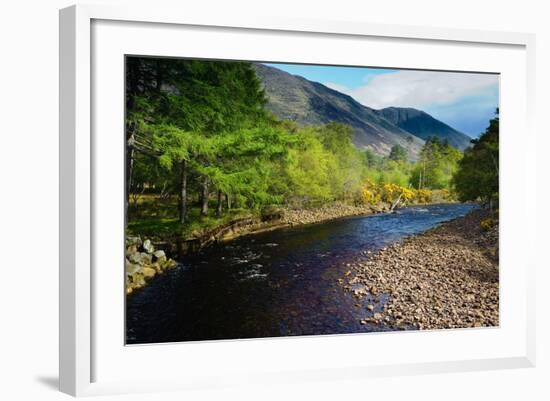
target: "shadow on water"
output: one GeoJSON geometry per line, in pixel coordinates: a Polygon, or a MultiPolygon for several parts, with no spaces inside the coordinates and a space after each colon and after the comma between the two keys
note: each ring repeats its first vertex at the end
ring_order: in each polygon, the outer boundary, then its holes
{"type": "MultiPolygon", "coordinates": [[[[319,224],[295,227],[243,237],[227,243],[211,246],[193,257],[186,258],[180,266],[155,279],[150,285],[127,298],[127,344],[302,335],[351,333],[388,330],[382,326],[360,324],[359,320],[365,317],[365,302],[374,302],[367,297],[360,305],[337,281],[349,270],[346,261],[363,251],[373,251],[399,240],[406,236],[422,232],[440,223],[466,214],[474,206],[461,204],[447,204],[404,208],[392,214],[348,218],[319,224]]],[[[383,295],[377,302],[375,312],[381,308],[386,300],[383,295]]]]}

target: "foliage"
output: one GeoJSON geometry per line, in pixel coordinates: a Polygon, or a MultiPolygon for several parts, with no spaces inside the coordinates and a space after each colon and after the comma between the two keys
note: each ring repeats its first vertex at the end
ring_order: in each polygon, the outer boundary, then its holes
{"type": "Polygon", "coordinates": [[[330,123],[326,125],[317,128],[316,133],[317,138],[322,144],[325,151],[332,155],[331,167],[329,177],[330,189],[332,198],[344,200],[352,198],[357,189],[362,182],[365,171],[364,158],[361,151],[354,147],[352,141],[353,133],[350,126],[337,123],[330,123]]]}
{"type": "Polygon", "coordinates": [[[453,178],[453,183],[461,201],[474,201],[479,200],[490,203],[498,199],[499,183],[499,119],[497,110],[495,118],[491,120],[489,125],[484,133],[477,139],[472,141],[473,146],[465,150],[463,157],[453,178]]]}
{"type": "Polygon", "coordinates": [[[130,213],[131,218],[128,223],[127,230],[129,234],[142,235],[152,238],[159,238],[175,235],[185,238],[190,237],[193,233],[198,232],[207,231],[221,224],[227,223],[234,219],[247,217],[251,215],[249,210],[242,208],[234,208],[230,210],[224,210],[221,216],[201,216],[199,212],[199,208],[190,208],[187,224],[179,224],[177,213],[174,207],[175,198],[158,199],[158,196],[150,195],[140,195],[138,203],[139,207],[130,213]]]}
{"type": "Polygon", "coordinates": [[[426,142],[421,151],[419,159],[412,171],[410,179],[411,184],[418,189],[425,188],[437,189],[450,188],[453,175],[458,168],[458,164],[462,157],[462,153],[448,144],[448,142],[443,142],[437,137],[430,137],[426,142]]]}
{"type": "Polygon", "coordinates": [[[494,219],[492,218],[489,218],[485,219],[480,222],[480,228],[484,231],[488,231],[495,226],[496,223],[494,219]]]}
{"type": "Polygon", "coordinates": [[[367,179],[365,182],[361,192],[362,196],[361,200],[365,204],[375,205],[381,202],[381,192],[379,187],[371,180],[367,179]]]}
{"type": "Polygon", "coordinates": [[[296,145],[288,150],[284,163],[285,178],[288,182],[288,187],[289,191],[287,195],[291,200],[304,199],[305,201],[314,200],[329,200],[332,198],[330,172],[336,164],[336,160],[334,156],[327,151],[319,140],[313,129],[305,128],[299,132],[298,140],[296,145]]]}
{"type": "Polygon", "coordinates": [[[398,200],[404,204],[417,203],[428,203],[431,199],[431,191],[426,189],[418,190],[411,187],[406,187],[393,183],[377,184],[367,178],[363,186],[362,193],[362,202],[366,204],[375,205],[379,204],[381,202],[392,204],[398,200]]]}
{"type": "Polygon", "coordinates": [[[382,156],[374,152],[372,149],[368,148],[365,152],[365,162],[367,166],[367,168],[372,169],[381,169],[384,164],[385,158],[382,156]]]}
{"type": "Polygon", "coordinates": [[[431,190],[422,188],[416,190],[416,199],[417,203],[430,203],[432,200],[432,196],[433,194],[431,190]]]}
{"type": "Polygon", "coordinates": [[[486,185],[495,180],[485,165],[496,155],[498,164],[498,140],[495,145],[492,138],[495,122],[467,153],[463,160],[461,152],[436,138],[429,138],[416,162],[410,161],[407,149],[400,145],[393,146],[388,156],[383,156],[370,149],[363,151],[353,146],[353,132],[350,126],[338,123],[303,127],[291,121],[280,121],[265,110],[265,95],[250,63],[129,57],[127,61],[127,107],[126,130],[129,151],[128,178],[131,209],[128,213],[128,229],[135,231],[171,230],[186,235],[201,227],[209,227],[238,215],[257,213],[274,205],[313,206],[335,201],[351,202],[374,205],[384,202],[392,204],[398,200],[406,204],[454,200],[454,185],[462,200],[487,196],[487,192],[473,193],[474,178],[486,185]],[[216,204],[216,216],[207,215],[208,204],[216,204]],[[480,178],[474,171],[476,166],[483,166],[484,176],[480,178]]]}
{"type": "Polygon", "coordinates": [[[406,161],[408,157],[406,149],[402,146],[398,144],[397,144],[392,147],[389,155],[389,159],[395,161],[406,161]]]}

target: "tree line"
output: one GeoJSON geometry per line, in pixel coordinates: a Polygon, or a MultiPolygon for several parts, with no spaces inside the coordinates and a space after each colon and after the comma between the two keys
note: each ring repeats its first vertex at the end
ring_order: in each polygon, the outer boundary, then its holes
{"type": "MultiPolygon", "coordinates": [[[[494,156],[483,136],[478,141],[484,145],[484,151],[476,151],[477,142],[465,155],[437,138],[427,140],[417,162],[413,163],[405,148],[395,144],[387,158],[368,151],[360,151],[352,145],[352,127],[336,123],[304,127],[293,122],[280,120],[265,110],[266,97],[251,63],[178,59],[126,57],[126,206],[128,214],[133,198],[138,199],[140,194],[154,194],[157,198],[174,199],[174,207],[179,223],[186,224],[190,205],[197,205],[202,216],[213,214],[220,216],[226,210],[237,208],[257,210],[266,205],[286,205],[309,206],[335,201],[352,202],[366,202],[365,190],[379,191],[380,198],[388,199],[388,185],[393,184],[392,196],[402,196],[405,190],[421,195],[432,190],[445,190],[450,194],[456,186],[461,200],[478,196],[468,183],[473,179],[471,169],[488,152],[494,156]]],[[[493,167],[484,161],[483,168],[493,167]]],[[[498,161],[498,140],[495,154],[498,161]]]]}

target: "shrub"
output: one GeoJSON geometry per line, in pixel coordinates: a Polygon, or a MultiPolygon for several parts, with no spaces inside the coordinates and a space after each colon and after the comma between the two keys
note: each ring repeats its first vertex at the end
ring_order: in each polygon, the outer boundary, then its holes
{"type": "Polygon", "coordinates": [[[375,205],[381,202],[381,197],[379,187],[374,182],[368,179],[365,183],[361,192],[361,199],[364,204],[375,205]]]}
{"type": "Polygon", "coordinates": [[[495,220],[491,218],[486,218],[488,219],[485,219],[480,222],[480,226],[483,231],[488,231],[495,226],[495,220]]]}
{"type": "Polygon", "coordinates": [[[420,189],[416,190],[416,202],[419,203],[430,203],[432,200],[432,196],[433,194],[431,190],[427,189],[420,189]]]}

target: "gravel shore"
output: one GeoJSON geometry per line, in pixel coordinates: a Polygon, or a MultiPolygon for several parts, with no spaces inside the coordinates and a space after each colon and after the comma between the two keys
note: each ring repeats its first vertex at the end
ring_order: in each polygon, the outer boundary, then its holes
{"type": "Polygon", "coordinates": [[[422,234],[410,237],[375,253],[365,252],[350,263],[351,269],[341,283],[359,300],[371,300],[367,306],[366,318],[360,323],[389,326],[398,329],[414,328],[421,329],[434,329],[499,326],[498,224],[487,231],[481,230],[480,222],[490,216],[488,210],[476,209],[466,216],[443,224],[422,234]],[[390,298],[383,305],[381,299],[385,293],[390,298]]]}
{"type": "Polygon", "coordinates": [[[375,213],[385,212],[389,211],[389,205],[382,204],[377,206],[367,205],[350,205],[343,203],[335,203],[328,205],[324,205],[318,208],[306,209],[283,209],[281,221],[291,226],[324,222],[344,217],[367,215],[375,213]]]}
{"type": "Polygon", "coordinates": [[[376,213],[380,213],[389,211],[389,205],[382,204],[376,206],[366,205],[358,206],[337,202],[332,204],[326,205],[316,208],[303,209],[277,208],[273,210],[270,215],[260,217],[250,216],[234,220],[223,226],[217,227],[205,233],[199,232],[193,233],[193,239],[199,238],[205,244],[212,243],[218,241],[228,241],[245,235],[261,233],[266,231],[270,231],[281,228],[288,227],[325,222],[345,217],[358,216],[364,216],[376,213]]]}

